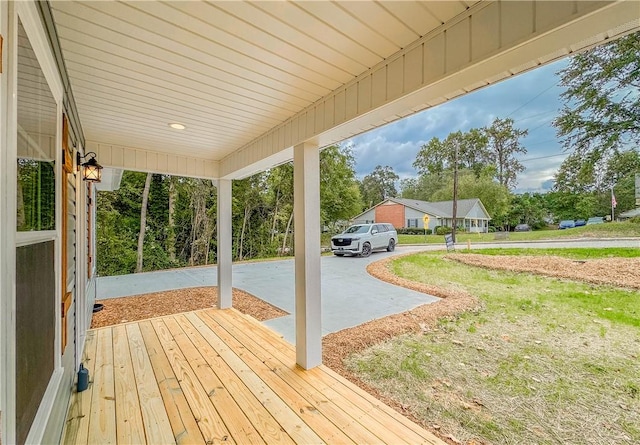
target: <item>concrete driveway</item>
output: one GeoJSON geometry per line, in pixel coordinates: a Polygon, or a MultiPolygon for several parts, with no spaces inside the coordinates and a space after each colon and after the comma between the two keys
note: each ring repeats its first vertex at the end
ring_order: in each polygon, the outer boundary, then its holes
{"type": "MultiPolygon", "coordinates": [[[[399,246],[393,254],[385,252],[375,252],[368,258],[323,256],[321,260],[322,318],[323,335],[361,324],[374,319],[409,310],[426,303],[435,302],[437,298],[388,284],[370,276],[365,270],[368,264],[391,255],[426,250],[442,250],[444,245],[425,245],[421,246],[399,246]]],[[[280,333],[291,343],[295,342],[294,297],[294,259],[281,260],[235,264],[233,268],[233,286],[246,291],[286,311],[291,315],[263,322],[268,326],[280,333]]],[[[113,298],[174,289],[217,285],[217,270],[215,266],[187,268],[112,277],[100,277],[97,281],[97,299],[113,298]]],[[[640,247],[639,239],[573,240],[530,242],[479,243],[471,245],[472,249],[495,247],[543,248],[554,247],[640,247]]],[[[468,247],[464,244],[455,246],[458,250],[468,247]]]]}
{"type": "MultiPolygon", "coordinates": [[[[321,260],[322,320],[323,335],[389,315],[404,312],[426,303],[435,302],[437,298],[386,283],[370,276],[366,271],[366,267],[370,262],[379,260],[392,254],[385,252],[374,252],[369,258],[324,256],[321,260]]],[[[246,291],[290,313],[290,315],[266,321],[265,324],[281,334],[291,343],[295,343],[295,322],[294,263],[293,259],[233,264],[233,286],[246,291]]],[[[101,277],[97,279],[97,299],[113,298],[180,288],[217,285],[217,270],[215,266],[187,268],[112,277],[101,277]]],[[[414,247],[397,248],[396,254],[422,249],[414,247]]]]}

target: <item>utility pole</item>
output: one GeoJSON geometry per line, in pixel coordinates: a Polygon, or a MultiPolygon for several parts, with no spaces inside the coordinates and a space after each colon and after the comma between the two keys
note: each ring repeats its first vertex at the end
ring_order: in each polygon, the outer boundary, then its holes
{"type": "Polygon", "coordinates": [[[614,222],[615,220],[615,209],[617,205],[617,202],[614,193],[614,187],[612,184],[611,191],[611,222],[614,222]]]}
{"type": "Polygon", "coordinates": [[[455,244],[456,240],[457,216],[457,199],[458,177],[458,167],[459,145],[459,141],[454,142],[455,146],[454,169],[453,196],[453,203],[452,216],[453,220],[452,231],[452,240],[455,244]]]}

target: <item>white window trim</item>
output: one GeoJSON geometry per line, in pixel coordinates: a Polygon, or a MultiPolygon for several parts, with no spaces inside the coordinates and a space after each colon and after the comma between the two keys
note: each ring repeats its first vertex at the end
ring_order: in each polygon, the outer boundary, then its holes
{"type": "Polygon", "coordinates": [[[16,239],[15,243],[16,247],[20,247],[49,241],[55,241],[58,235],[56,230],[51,230],[47,231],[40,231],[18,232],[16,234],[16,239]]]}
{"type": "MultiPolygon", "coordinates": [[[[0,311],[0,352],[3,358],[0,368],[1,387],[0,408],[2,412],[1,441],[5,443],[16,443],[16,377],[15,372],[16,354],[14,338],[16,330],[15,321],[16,301],[15,278],[16,271],[15,258],[16,247],[53,240],[55,244],[55,265],[56,307],[60,307],[61,297],[60,258],[61,254],[61,187],[56,187],[55,231],[16,233],[17,165],[16,141],[17,137],[17,39],[19,19],[27,35],[52,95],[57,104],[57,121],[55,178],[57,182],[61,176],[61,136],[63,87],[51,49],[35,2],[0,2],[0,32],[6,36],[6,72],[1,76],[0,99],[0,125],[3,135],[0,141],[0,167],[2,171],[0,187],[0,198],[2,205],[0,211],[0,245],[2,253],[0,260],[0,284],[1,288],[0,311]]],[[[60,312],[56,310],[54,350],[54,368],[27,438],[27,443],[41,443],[64,373],[62,366],[60,341],[61,329],[60,312]]]]}

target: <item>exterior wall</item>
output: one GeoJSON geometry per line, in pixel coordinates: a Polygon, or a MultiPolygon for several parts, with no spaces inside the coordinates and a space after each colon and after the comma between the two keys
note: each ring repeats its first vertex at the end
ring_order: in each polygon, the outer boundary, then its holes
{"type": "Polygon", "coordinates": [[[387,202],[380,205],[375,208],[375,222],[383,222],[390,223],[396,228],[400,228],[405,227],[406,222],[405,219],[405,206],[392,202],[387,202]]]}
{"type": "Polygon", "coordinates": [[[4,68],[0,76],[0,190],[0,353],[0,410],[3,414],[0,429],[0,443],[16,443],[16,372],[25,372],[16,370],[16,300],[21,297],[21,291],[15,287],[16,266],[15,255],[17,246],[27,246],[45,241],[54,242],[54,263],[51,267],[56,280],[53,319],[55,330],[53,336],[53,372],[45,383],[47,388],[39,402],[37,412],[26,437],[27,443],[59,443],[64,424],[77,366],[78,352],[83,347],[77,343],[81,330],[83,338],[91,316],[86,303],[88,283],[86,270],[82,264],[87,248],[80,243],[86,227],[84,202],[78,186],[83,183],[76,178],[75,170],[67,177],[62,174],[62,153],[61,132],[64,89],[40,14],[38,3],[31,1],[18,2],[0,2],[0,32],[4,38],[3,56],[4,68]],[[21,147],[20,157],[30,157],[30,151],[24,147],[26,142],[40,147],[40,155],[55,161],[55,230],[17,232],[16,216],[17,200],[16,169],[17,147],[21,147]],[[51,94],[54,112],[51,124],[55,137],[47,139],[34,133],[27,134],[18,127],[18,104],[16,94],[19,70],[17,60],[18,36],[18,17],[22,24],[51,94]],[[64,326],[60,316],[63,290],[72,292],[72,300],[64,326]],[[62,283],[63,259],[63,220],[67,221],[66,264],[66,282],[62,283]],[[67,214],[62,213],[62,187],[67,191],[67,214]],[[62,334],[66,329],[67,335],[66,347],[62,350],[62,334]],[[87,318],[84,323],[78,323],[84,312],[87,318]]]}
{"type": "Polygon", "coordinates": [[[375,213],[375,209],[371,209],[366,212],[362,214],[357,218],[359,219],[354,220],[354,224],[363,224],[372,222],[376,222],[375,219],[376,218],[375,213]]]}
{"type": "Polygon", "coordinates": [[[472,208],[467,215],[468,220],[469,219],[488,219],[489,217],[482,208],[480,204],[481,203],[476,203],[472,208]]]}

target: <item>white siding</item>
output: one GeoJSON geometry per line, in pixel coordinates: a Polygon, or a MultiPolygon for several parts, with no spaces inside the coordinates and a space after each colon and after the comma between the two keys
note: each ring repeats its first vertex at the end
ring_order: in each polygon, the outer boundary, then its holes
{"type": "Polygon", "coordinates": [[[472,208],[467,215],[468,220],[469,219],[489,219],[489,215],[486,214],[479,203],[476,203],[472,208]]]}
{"type": "Polygon", "coordinates": [[[375,222],[375,208],[373,208],[360,215],[354,220],[354,224],[363,224],[368,223],[375,222]]]}

